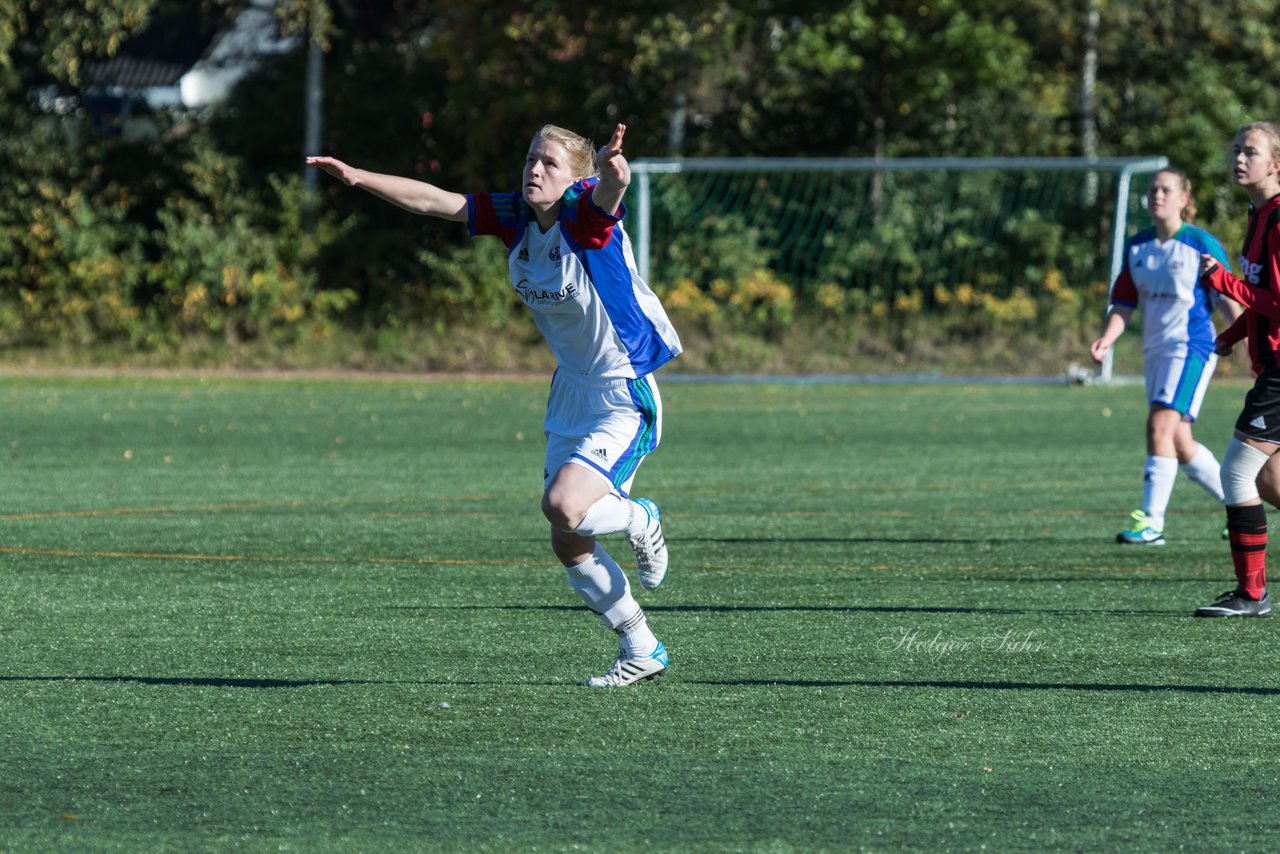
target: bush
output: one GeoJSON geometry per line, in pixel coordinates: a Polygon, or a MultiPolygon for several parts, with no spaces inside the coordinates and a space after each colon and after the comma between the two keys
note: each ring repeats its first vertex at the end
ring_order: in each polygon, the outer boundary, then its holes
{"type": "Polygon", "coordinates": [[[417,256],[426,275],[418,290],[421,317],[437,329],[450,324],[477,324],[489,328],[497,328],[505,324],[521,304],[509,280],[507,251],[501,241],[491,238],[483,238],[439,251],[421,250],[417,256]]]}
{"type": "Polygon", "coordinates": [[[83,345],[99,340],[133,339],[138,333],[140,321],[136,292],[143,276],[143,230],[129,218],[129,195],[124,189],[101,182],[96,172],[65,151],[64,123],[46,121],[24,129],[28,132],[6,135],[0,143],[0,164],[13,179],[9,191],[0,197],[0,277],[7,285],[0,289],[0,341],[9,346],[49,343],[83,345]]]}
{"type": "Polygon", "coordinates": [[[241,187],[239,164],[194,136],[175,176],[162,168],[142,174],[151,187],[108,180],[101,160],[128,154],[128,145],[77,141],[74,124],[64,119],[32,126],[28,137],[5,141],[0,158],[18,178],[12,192],[0,202],[0,274],[14,286],[0,291],[0,341],[10,346],[87,346],[125,343],[139,348],[176,349],[184,339],[209,335],[234,343],[261,339],[280,345],[331,334],[354,297],[350,289],[319,290],[316,273],[318,249],[343,229],[320,217],[310,229],[299,179],[271,180],[265,188],[241,187]],[[148,204],[157,184],[165,199],[158,211],[148,204]]]}
{"type": "Polygon", "coordinates": [[[240,186],[238,163],[198,141],[186,168],[193,194],[171,198],[157,215],[160,226],[152,235],[160,257],[149,269],[149,283],[160,296],[154,311],[153,345],[171,346],[185,336],[213,334],[232,344],[263,339],[283,345],[332,334],[342,312],[355,300],[351,289],[319,290],[316,261],[320,247],[342,229],[323,218],[317,218],[314,230],[308,228],[306,202],[299,178],[270,178],[264,199],[240,186]]]}

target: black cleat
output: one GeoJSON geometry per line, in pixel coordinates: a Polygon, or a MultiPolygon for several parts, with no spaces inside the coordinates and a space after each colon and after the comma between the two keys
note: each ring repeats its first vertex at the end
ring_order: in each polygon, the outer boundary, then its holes
{"type": "Polygon", "coordinates": [[[1254,599],[1238,588],[1223,593],[1211,604],[1199,607],[1195,612],[1195,617],[1265,617],[1271,615],[1271,607],[1268,595],[1264,590],[1261,599],[1254,599]]]}

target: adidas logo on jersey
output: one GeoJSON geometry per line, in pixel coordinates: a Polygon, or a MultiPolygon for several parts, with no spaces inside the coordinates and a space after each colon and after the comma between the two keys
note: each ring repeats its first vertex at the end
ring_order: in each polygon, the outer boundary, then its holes
{"type": "Polygon", "coordinates": [[[591,453],[596,456],[603,460],[607,461],[608,457],[606,449],[600,448],[595,449],[591,449],[591,453]]]}
{"type": "Polygon", "coordinates": [[[1266,424],[1263,416],[1259,415],[1249,422],[1250,426],[1262,430],[1266,430],[1266,424]]]}
{"type": "Polygon", "coordinates": [[[522,247],[518,254],[518,260],[523,262],[527,262],[529,260],[529,256],[527,247],[522,247]]]}

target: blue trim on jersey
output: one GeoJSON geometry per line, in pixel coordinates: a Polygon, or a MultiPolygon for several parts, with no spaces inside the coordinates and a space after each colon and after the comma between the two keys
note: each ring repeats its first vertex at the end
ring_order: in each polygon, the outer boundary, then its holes
{"type": "Polygon", "coordinates": [[[605,246],[592,250],[583,247],[568,230],[562,230],[562,234],[574,255],[579,259],[597,294],[606,313],[637,376],[650,374],[675,357],[673,353],[637,300],[631,273],[625,256],[620,224],[615,227],[615,233],[605,246]]]}
{"type": "Polygon", "coordinates": [[[601,250],[580,257],[591,279],[596,285],[606,314],[612,323],[637,376],[646,376],[673,359],[675,355],[639,304],[622,250],[621,240],[615,240],[601,250]]]}
{"type": "MultiPolygon", "coordinates": [[[[624,363],[609,368],[615,375],[624,369],[628,375],[647,376],[679,354],[679,344],[673,330],[668,330],[669,341],[658,329],[667,329],[669,320],[648,287],[634,278],[627,237],[621,223],[627,208],[620,203],[616,215],[603,211],[592,199],[591,190],[599,181],[594,177],[573,183],[563,194],[558,216],[560,241],[580,265],[583,276],[598,302],[590,311],[602,313],[588,318],[594,325],[591,333],[599,335],[598,345],[606,349],[596,357],[624,363]],[[602,218],[608,222],[608,227],[598,221],[602,218]]],[[[520,259],[511,259],[534,221],[533,212],[520,193],[485,193],[489,203],[482,218],[477,216],[476,196],[468,196],[468,228],[473,235],[496,233],[508,241],[509,263],[520,263],[520,259]]],[[[546,337],[548,326],[565,325],[535,310],[535,319],[546,337]]],[[[570,345],[549,341],[559,360],[570,345]]]]}
{"type": "Polygon", "coordinates": [[[571,228],[562,228],[562,236],[572,252],[580,261],[599,298],[637,377],[643,377],[655,371],[675,356],[639,303],[624,247],[622,220],[627,214],[626,204],[620,203],[617,213],[612,215],[596,205],[589,190],[599,182],[596,177],[573,184],[566,192],[561,212],[561,222],[575,222],[578,218],[583,204],[589,204],[602,216],[615,221],[612,235],[605,245],[597,249],[586,248],[576,239],[571,228]]]}
{"type": "MultiPolygon", "coordinates": [[[[1199,253],[1208,253],[1229,269],[1230,265],[1225,248],[1217,238],[1202,228],[1189,223],[1183,223],[1179,230],[1171,239],[1187,244],[1199,253]]],[[[1155,228],[1151,227],[1138,232],[1127,241],[1122,260],[1122,270],[1128,269],[1130,252],[1132,248],[1158,239],[1155,228]]]]}
{"type": "MultiPolygon", "coordinates": [[[[1214,351],[1215,337],[1211,318],[1217,293],[1198,285],[1195,289],[1194,303],[1188,314],[1188,327],[1189,333],[1195,330],[1208,330],[1206,335],[1189,334],[1188,350],[1204,358],[1214,351]]],[[[1173,239],[1189,246],[1197,253],[1208,253],[1228,270],[1230,266],[1224,247],[1213,235],[1194,225],[1184,223],[1173,239]]]]}
{"type": "Polygon", "coordinates": [[[1189,245],[1198,252],[1210,254],[1222,265],[1229,268],[1230,264],[1225,249],[1217,238],[1202,228],[1185,222],[1174,238],[1189,245]]]}
{"type": "MultiPolygon", "coordinates": [[[[1218,297],[1214,291],[1194,285],[1190,292],[1191,305],[1186,309],[1185,324],[1182,328],[1188,352],[1205,358],[1214,352],[1215,333],[1211,318],[1218,297]]],[[[1184,263],[1198,265],[1200,253],[1207,253],[1229,268],[1226,252],[1220,241],[1206,230],[1184,222],[1170,240],[1185,248],[1170,247],[1165,256],[1171,259],[1181,253],[1184,263]],[[1188,253],[1195,259],[1185,258],[1188,253]]],[[[1144,249],[1148,244],[1158,243],[1159,239],[1155,227],[1150,227],[1137,232],[1126,243],[1122,266],[1122,275],[1128,274],[1138,297],[1135,301],[1111,298],[1110,303],[1136,309],[1147,294],[1144,283],[1139,282],[1129,261],[1135,255],[1148,257],[1144,249]]],[[[1144,336],[1144,346],[1149,348],[1155,343],[1150,333],[1155,327],[1151,327],[1144,336]]],[[[1188,284],[1184,273],[1179,288],[1186,297],[1188,284]]],[[[1154,268],[1145,268],[1142,275],[1149,276],[1154,268]]],[[[1160,272],[1173,278],[1173,273],[1166,270],[1160,272]]],[[[1154,305],[1145,307],[1145,311],[1155,311],[1154,305]]],[[[1152,322],[1148,317],[1143,324],[1152,322]]]]}

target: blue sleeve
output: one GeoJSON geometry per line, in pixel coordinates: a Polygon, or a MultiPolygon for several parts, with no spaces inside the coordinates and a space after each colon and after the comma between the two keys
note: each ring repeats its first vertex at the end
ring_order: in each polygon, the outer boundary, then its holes
{"type": "Polygon", "coordinates": [[[1225,249],[1219,240],[1213,235],[1205,230],[1198,227],[1193,226],[1187,229],[1187,243],[1200,252],[1209,254],[1227,269],[1230,270],[1230,263],[1225,249]]]}

